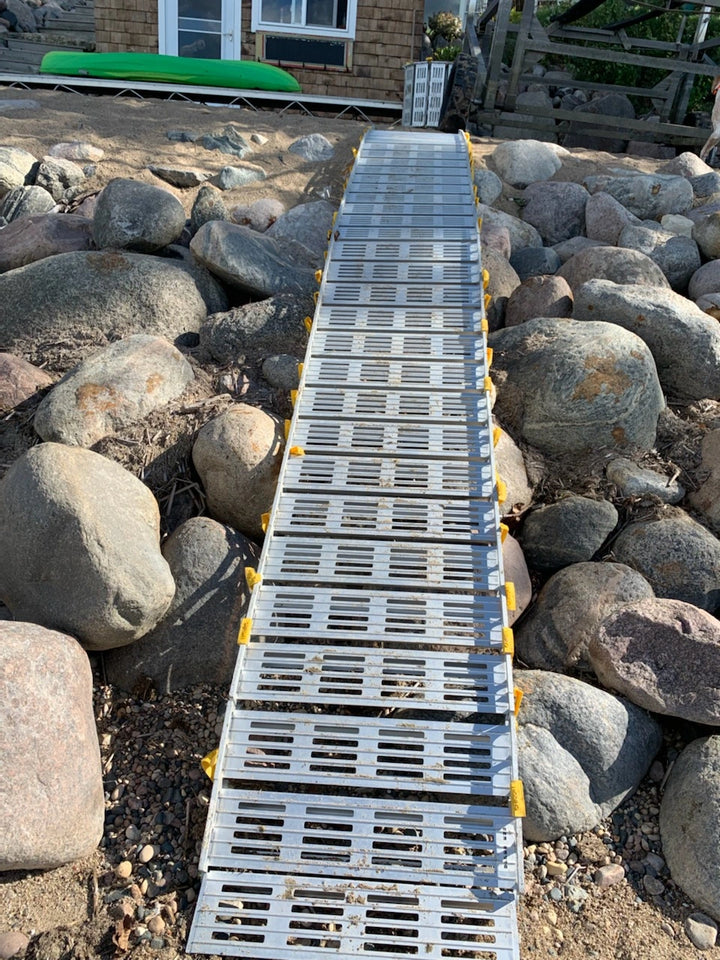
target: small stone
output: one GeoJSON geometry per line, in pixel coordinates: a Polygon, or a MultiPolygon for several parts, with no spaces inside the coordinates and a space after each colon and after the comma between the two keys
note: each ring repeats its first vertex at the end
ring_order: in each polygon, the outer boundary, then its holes
{"type": "Polygon", "coordinates": [[[190,904],[194,902],[196,898],[196,893],[193,887],[189,887],[186,892],[185,895],[187,903],[190,904]]]}
{"type": "Polygon", "coordinates": [[[11,930],[12,931],[0,932],[0,960],[8,960],[25,951],[29,943],[29,939],[26,935],[19,931],[11,930]]]}
{"type": "Polygon", "coordinates": [[[155,848],[151,844],[147,844],[143,846],[138,855],[138,861],[144,864],[150,862],[153,858],[155,854],[155,848]]]}
{"type": "Polygon", "coordinates": [[[702,951],[712,949],[716,944],[718,929],[717,925],[713,919],[703,913],[697,912],[689,915],[685,922],[685,931],[689,939],[697,949],[702,951]]]}
{"type": "Polygon", "coordinates": [[[563,895],[561,890],[557,887],[553,887],[549,892],[548,896],[552,901],[558,902],[563,899],[563,895]]]}
{"type": "Polygon", "coordinates": [[[269,138],[261,134],[257,133],[254,133],[250,135],[250,140],[258,145],[262,146],[269,142],[269,138]]]}
{"type": "Polygon", "coordinates": [[[112,903],[108,910],[109,915],[112,919],[121,920],[127,917],[132,918],[135,912],[135,905],[126,899],[122,899],[122,900],[112,903]]]}
{"type": "Polygon", "coordinates": [[[675,937],[675,931],[671,924],[667,921],[663,921],[661,924],[661,930],[669,936],[675,937]]]}
{"type": "Polygon", "coordinates": [[[643,885],[647,893],[652,896],[661,896],[665,891],[665,886],[662,881],[645,873],[643,880],[643,885]]]}
{"type": "Polygon", "coordinates": [[[132,824],[126,828],[125,833],[125,838],[132,842],[136,842],[140,840],[141,835],[140,831],[136,825],[132,824]]]}
{"type": "Polygon", "coordinates": [[[547,875],[551,877],[564,877],[567,872],[567,865],[563,862],[549,862],[547,865],[547,875]]]}
{"type": "Polygon", "coordinates": [[[132,874],[132,865],[130,861],[125,860],[119,863],[115,869],[115,874],[118,879],[128,879],[132,874]]]}
{"type": "Polygon", "coordinates": [[[155,936],[160,936],[164,933],[166,926],[165,922],[159,914],[150,918],[147,923],[148,930],[155,936]]]}
{"type": "Polygon", "coordinates": [[[601,888],[605,888],[621,882],[625,876],[624,868],[619,864],[609,864],[599,868],[594,875],[594,883],[601,888]]]}
{"type": "Polygon", "coordinates": [[[165,942],[163,938],[153,937],[150,941],[150,947],[153,949],[163,949],[165,945],[165,942]]]}

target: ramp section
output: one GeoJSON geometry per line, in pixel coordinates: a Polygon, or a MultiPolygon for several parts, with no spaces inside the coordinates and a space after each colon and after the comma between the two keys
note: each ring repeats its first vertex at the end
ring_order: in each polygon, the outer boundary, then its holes
{"type": "Polygon", "coordinates": [[[248,611],[240,631],[240,651],[223,732],[202,859],[203,880],[188,951],[250,958],[335,957],[518,958],[514,895],[521,883],[510,631],[506,619],[512,592],[504,581],[493,449],[479,239],[467,146],[462,136],[370,132],[362,142],[333,231],[273,508],[248,611]]]}

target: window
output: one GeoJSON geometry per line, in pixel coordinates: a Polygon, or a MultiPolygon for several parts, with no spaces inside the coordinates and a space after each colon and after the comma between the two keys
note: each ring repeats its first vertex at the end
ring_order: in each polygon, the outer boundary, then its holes
{"type": "Polygon", "coordinates": [[[260,59],[286,67],[295,67],[320,68],[334,70],[348,70],[350,66],[349,62],[351,42],[321,38],[284,35],[263,35],[262,39],[260,59]]]}
{"type": "Polygon", "coordinates": [[[354,38],[357,0],[253,0],[251,28],[254,33],[260,31],[275,34],[285,33],[300,36],[333,37],[348,39],[354,38]]]}

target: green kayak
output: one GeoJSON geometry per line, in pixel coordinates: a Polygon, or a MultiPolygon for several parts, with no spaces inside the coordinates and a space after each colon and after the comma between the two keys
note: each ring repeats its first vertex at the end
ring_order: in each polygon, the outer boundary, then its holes
{"type": "Polygon", "coordinates": [[[207,86],[291,92],[301,91],[300,85],[291,74],[273,65],[249,61],[214,60],[143,53],[93,53],[52,51],[43,56],[39,73],[56,75],[188,84],[207,86]]]}

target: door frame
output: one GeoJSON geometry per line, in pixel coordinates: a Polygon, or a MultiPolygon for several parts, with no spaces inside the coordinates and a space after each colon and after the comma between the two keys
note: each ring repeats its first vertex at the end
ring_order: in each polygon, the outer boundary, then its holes
{"type": "MultiPolygon", "coordinates": [[[[225,60],[229,59],[236,60],[241,59],[241,0],[221,0],[221,59],[225,60]]],[[[158,53],[174,56],[178,56],[178,0],[158,0],[158,53]]]]}

